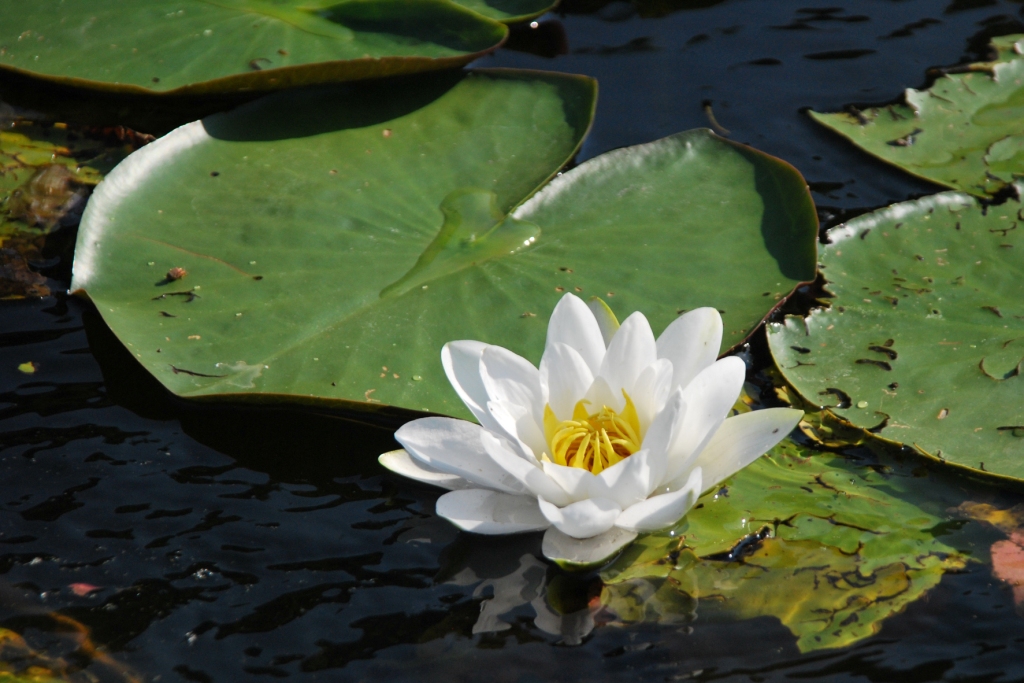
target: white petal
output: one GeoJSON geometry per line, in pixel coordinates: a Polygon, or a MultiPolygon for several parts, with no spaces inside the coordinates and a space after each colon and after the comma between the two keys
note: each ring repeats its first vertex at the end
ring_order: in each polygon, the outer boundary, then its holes
{"type": "Polygon", "coordinates": [[[396,432],[395,438],[414,458],[437,470],[457,475],[477,485],[511,493],[526,493],[526,489],[513,477],[496,465],[486,453],[481,442],[482,427],[466,421],[442,417],[429,417],[415,420],[404,425],[396,432]]]}
{"type": "Polygon", "coordinates": [[[651,490],[657,488],[666,477],[669,460],[670,449],[677,439],[683,424],[687,407],[682,398],[682,389],[677,389],[666,403],[664,407],[651,424],[643,440],[642,449],[651,452],[652,482],[651,490]]]}
{"type": "Polygon", "coordinates": [[[624,389],[632,395],[634,386],[642,370],[657,360],[655,338],[647,320],[640,312],[635,312],[626,319],[613,338],[604,357],[598,375],[606,379],[613,393],[617,395],[624,389]]]}
{"type": "Polygon", "coordinates": [[[541,496],[557,505],[564,506],[574,501],[566,492],[538,466],[517,455],[504,443],[496,437],[484,431],[481,437],[483,445],[488,454],[496,464],[518,480],[525,488],[535,495],[541,496]]]}
{"type": "Polygon", "coordinates": [[[665,359],[659,359],[642,371],[634,385],[633,391],[630,395],[636,409],[641,426],[641,432],[645,433],[657,413],[661,411],[671,392],[672,386],[673,370],[671,362],[665,359]]]}
{"type": "Polygon", "coordinates": [[[624,409],[625,401],[621,391],[616,392],[611,389],[606,379],[598,375],[586,393],[585,400],[589,402],[589,410],[594,411],[598,410],[602,407],[607,406],[616,412],[620,412],[624,409]]]}
{"type": "Polygon", "coordinates": [[[683,391],[683,400],[687,407],[677,438],[670,447],[667,480],[675,479],[683,472],[692,468],[693,462],[725,419],[741,392],[746,370],[744,362],[736,357],[729,357],[718,361],[703,370],[683,391]]]}
{"type": "Polygon", "coordinates": [[[593,314],[597,322],[602,334],[605,346],[609,344],[615,333],[619,329],[620,324],[617,318],[606,302],[598,297],[592,297],[587,304],[588,307],[593,314]]]}
{"type": "MultiPolygon", "coordinates": [[[[513,419],[513,425],[504,425],[511,437],[519,438],[519,421],[526,415],[538,425],[536,432],[544,433],[540,426],[544,424],[544,408],[546,397],[541,382],[541,373],[524,358],[501,346],[487,346],[480,355],[480,376],[490,401],[499,403],[513,419]]],[[[488,412],[493,415],[497,414],[488,406],[488,412]]]]}
{"type": "Polygon", "coordinates": [[[544,556],[562,566],[572,568],[583,568],[606,563],[622,548],[634,540],[638,534],[618,528],[613,528],[602,534],[585,539],[575,539],[552,527],[546,531],[542,544],[542,552],[544,556]]]}
{"type": "Polygon", "coordinates": [[[575,404],[582,399],[593,382],[593,373],[583,357],[574,349],[560,342],[549,343],[542,360],[540,370],[541,380],[547,387],[547,401],[559,421],[571,419],[575,404]]]}
{"type": "Polygon", "coordinates": [[[548,449],[542,426],[536,421],[534,412],[524,413],[515,423],[516,435],[520,444],[528,450],[535,460],[548,449]]]}
{"type": "Polygon", "coordinates": [[[755,460],[785,438],[803,417],[803,411],[786,408],[773,408],[754,411],[729,418],[721,426],[700,454],[696,462],[704,471],[704,490],[708,489],[735,473],[755,460]]]}
{"type": "Polygon", "coordinates": [[[536,453],[543,453],[546,448],[546,443],[532,412],[525,407],[505,401],[488,401],[487,408],[494,427],[488,430],[503,436],[514,443],[523,456],[532,461],[537,462],[536,453]]]}
{"type": "Polygon", "coordinates": [[[664,465],[660,469],[658,480],[654,482],[649,450],[641,450],[588,480],[589,498],[593,499],[604,498],[615,501],[618,506],[623,509],[647,498],[664,475],[664,465]]]}
{"type": "Polygon", "coordinates": [[[719,354],[723,335],[723,324],[719,312],[713,308],[698,308],[684,314],[671,323],[657,340],[657,356],[671,361],[673,368],[672,388],[685,387],[702,371],[713,363],[719,354]]]}
{"type": "Polygon", "coordinates": [[[490,400],[504,402],[521,408],[523,412],[510,411],[516,419],[527,413],[531,413],[536,421],[542,424],[544,400],[539,371],[528,361],[506,349],[498,346],[489,346],[481,353],[481,378],[490,400]]]}
{"type": "Polygon", "coordinates": [[[676,491],[651,497],[626,509],[620,514],[615,523],[617,527],[636,532],[649,532],[664,528],[673,524],[683,517],[695,504],[702,490],[702,476],[701,468],[697,467],[690,473],[683,487],[676,491]]]}
{"type": "Polygon", "coordinates": [[[551,525],[540,512],[536,499],[528,496],[519,496],[481,489],[469,489],[446,493],[439,498],[436,505],[437,514],[453,523],[460,529],[481,534],[509,534],[547,529],[551,525]]]}
{"type": "Polygon", "coordinates": [[[585,500],[589,496],[589,481],[594,478],[593,474],[582,468],[559,465],[546,460],[542,465],[544,472],[566,492],[573,501],[585,500]]]}
{"type": "Polygon", "coordinates": [[[542,498],[538,498],[540,511],[549,522],[565,534],[580,539],[595,536],[611,529],[621,512],[621,507],[612,500],[603,498],[593,498],[576,502],[560,508],[542,498]]]}
{"type": "Polygon", "coordinates": [[[565,294],[556,306],[549,321],[546,343],[545,356],[548,348],[554,343],[562,343],[576,350],[587,364],[593,374],[597,373],[605,353],[605,341],[595,316],[581,299],[572,294],[565,294]]]}
{"type": "Polygon", "coordinates": [[[488,345],[478,341],[462,340],[446,343],[441,351],[442,364],[449,381],[463,402],[481,424],[490,428],[490,418],[486,409],[488,397],[480,375],[480,360],[483,349],[488,345]]]}
{"type": "Polygon", "coordinates": [[[414,480],[452,490],[470,488],[474,486],[458,475],[447,473],[433,468],[412,458],[403,448],[379,455],[378,461],[386,468],[395,473],[414,480]]]}

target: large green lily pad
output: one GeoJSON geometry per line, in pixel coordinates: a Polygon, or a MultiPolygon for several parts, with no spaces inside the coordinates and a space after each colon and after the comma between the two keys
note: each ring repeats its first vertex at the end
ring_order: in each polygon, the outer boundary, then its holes
{"type": "Polygon", "coordinates": [[[795,634],[800,651],[845,646],[878,632],[884,619],[899,612],[939,582],[945,571],[964,567],[965,557],[938,539],[942,517],[911,502],[900,480],[833,453],[812,451],[787,440],[706,496],[674,529],[640,539],[603,573],[602,604],[622,621],[671,621],[696,610],[721,612],[734,618],[776,617],[795,634]]]}
{"type": "Polygon", "coordinates": [[[274,90],[307,85],[458,67],[499,46],[507,35],[507,26],[447,0],[311,0],[183,0],[172,7],[160,0],[135,0],[130,5],[114,0],[43,0],[7,3],[0,29],[0,68],[67,86],[143,95],[200,95],[212,93],[274,90]]]}
{"type": "Polygon", "coordinates": [[[380,404],[470,417],[443,375],[439,350],[450,339],[476,339],[505,346],[536,362],[543,348],[549,314],[564,292],[602,296],[621,314],[643,309],[659,332],[683,309],[712,304],[724,309],[728,345],[742,341],[797,283],[814,276],[816,218],[802,177],[780,161],[699,130],[601,157],[564,174],[540,196],[508,215],[572,157],[591,121],[595,92],[590,79],[526,72],[486,71],[416,80],[400,92],[372,83],[270,98],[180,129],[128,158],[98,189],[82,218],[72,288],[90,295],[106,322],[139,361],[174,393],[188,397],[289,395],[344,400],[349,409],[378,411],[380,404]],[[179,266],[187,277],[169,283],[164,275],[179,266]]]}
{"type": "Polygon", "coordinates": [[[1024,111],[1024,43],[1020,35],[998,38],[993,45],[998,55],[997,61],[973,65],[959,73],[949,73],[938,79],[929,90],[907,89],[904,103],[858,111],[825,114],[809,112],[815,120],[847,138],[866,151],[919,177],[976,195],[985,196],[998,192],[1024,174],[1024,135],[1020,124],[1024,111]]]}
{"type": "Polygon", "coordinates": [[[1024,357],[1024,221],[1018,201],[985,207],[965,194],[949,192],[897,205],[858,218],[829,232],[831,243],[822,250],[822,270],[833,298],[827,308],[814,309],[808,318],[793,317],[769,329],[770,348],[783,375],[808,402],[829,407],[838,417],[888,440],[912,446],[930,457],[983,474],[1018,479],[1024,476],[1024,382],[1019,370],[1024,357]]]}

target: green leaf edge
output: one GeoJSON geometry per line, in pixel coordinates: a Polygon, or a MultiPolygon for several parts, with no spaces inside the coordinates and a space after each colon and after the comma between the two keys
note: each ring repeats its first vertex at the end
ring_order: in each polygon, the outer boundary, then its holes
{"type": "MultiPolygon", "coordinates": [[[[906,449],[930,462],[951,470],[973,481],[985,484],[999,483],[1007,488],[1024,491],[1024,478],[1017,478],[1012,476],[975,468],[945,459],[926,450],[915,443],[905,443],[887,438],[852,423],[835,413],[828,407],[820,406],[801,394],[797,388],[786,380],[786,387],[806,405],[805,411],[818,412],[839,424],[842,428],[858,431],[865,441],[896,449],[906,449]]],[[[799,315],[786,316],[786,323],[776,323],[782,326],[792,319],[802,325],[804,319],[799,315]]],[[[773,356],[773,364],[782,377],[778,362],[773,356]]]]}
{"type": "MultiPolygon", "coordinates": [[[[807,114],[816,123],[832,133],[841,137],[850,145],[860,152],[869,156],[873,159],[901,172],[939,187],[961,192],[961,188],[952,185],[920,174],[883,157],[877,156],[864,148],[856,142],[854,138],[839,128],[832,125],[827,121],[827,117],[842,115],[846,112],[819,112],[808,110],[807,114]]],[[[982,192],[973,196],[984,197],[990,196],[982,192]]],[[[900,102],[907,106],[905,101],[900,102]]]]}
{"type": "Polygon", "coordinates": [[[479,13],[449,0],[428,0],[434,4],[449,5],[453,10],[490,24],[502,34],[494,45],[483,50],[454,57],[368,57],[282,67],[237,74],[200,82],[165,91],[155,91],[136,85],[122,85],[79,78],[47,75],[0,63],[0,74],[11,74],[31,80],[91,93],[131,95],[152,103],[160,103],[180,98],[241,93],[252,95],[268,94],[276,91],[302,87],[414,74],[462,67],[500,48],[508,39],[509,31],[507,23],[479,13]]]}
{"type": "MultiPolygon", "coordinates": [[[[856,425],[835,413],[827,407],[819,405],[805,396],[786,378],[786,387],[805,404],[804,410],[822,413],[846,428],[859,431],[866,441],[873,442],[892,448],[909,450],[929,461],[956,472],[974,481],[991,484],[997,482],[1009,488],[1024,491],[1024,477],[1019,478],[1003,474],[975,468],[945,459],[928,451],[914,443],[910,444],[890,439],[870,431],[866,428],[856,425]]],[[[787,315],[783,322],[775,323],[766,326],[766,335],[769,339],[769,350],[775,370],[782,379],[786,377],[775,354],[771,350],[772,326],[785,326],[792,322],[803,325],[804,321],[825,308],[815,306],[806,317],[795,315],[787,315]]],[[[843,233],[856,234],[859,230],[859,223],[877,212],[872,211],[830,229],[825,235],[830,238],[835,234],[843,233]]],[[[979,197],[961,190],[938,193],[948,198],[951,202],[955,200],[970,203],[978,203],[979,197]]],[[[1012,185],[1020,194],[1024,189],[1020,182],[1012,185]]],[[[890,207],[881,207],[878,211],[884,210],[890,207]]]]}
{"type": "Polygon", "coordinates": [[[561,4],[561,0],[556,0],[543,9],[536,12],[506,17],[497,17],[473,10],[470,10],[482,15],[486,18],[508,25],[516,24],[535,19],[543,15],[556,9],[561,4]]]}
{"type": "MultiPolygon", "coordinates": [[[[815,205],[807,182],[799,170],[787,161],[747,145],[729,139],[719,135],[711,128],[694,128],[669,135],[652,141],[615,149],[583,162],[577,169],[597,159],[603,159],[605,164],[618,156],[626,156],[637,150],[672,138],[706,136],[716,143],[723,143],[734,148],[742,155],[756,158],[777,167],[790,182],[798,182],[801,189],[802,206],[793,206],[793,213],[804,211],[814,218],[813,236],[808,234],[808,242],[812,244],[813,254],[808,260],[813,269],[808,278],[795,283],[791,290],[775,303],[751,329],[746,335],[730,347],[721,351],[718,357],[723,357],[740,349],[795,292],[799,287],[812,284],[818,276],[818,266],[819,250],[818,233],[820,226],[815,205]]],[[[556,192],[559,184],[563,182],[572,182],[571,171],[564,174],[569,180],[563,180],[559,177],[551,180],[527,199],[539,202],[544,202],[543,193],[549,191],[556,192]]],[[[529,211],[525,200],[509,213],[529,220],[529,211]],[[526,213],[519,214],[520,209],[526,209],[526,213]]],[[[593,309],[596,315],[599,309],[593,309]]],[[[606,309],[607,304],[601,301],[606,309]]]]}
{"type": "MultiPolygon", "coordinates": [[[[849,135],[839,128],[829,123],[827,118],[845,115],[850,116],[849,112],[817,112],[808,108],[807,114],[814,122],[844,139],[859,151],[887,165],[911,176],[925,181],[934,185],[969,194],[975,197],[990,199],[991,195],[983,191],[974,193],[957,186],[920,174],[883,157],[877,156],[860,145],[849,135]]],[[[968,64],[964,67],[965,71],[986,73],[995,78],[994,67],[1001,63],[1001,55],[994,60],[968,64]]],[[[928,93],[931,89],[921,90],[906,88],[900,98],[899,103],[913,110],[913,107],[907,100],[906,96],[909,91],[928,93]]],[[[1005,36],[999,36],[992,39],[989,43],[989,47],[996,50],[1000,48],[999,40],[1005,36]]],[[[951,70],[943,72],[942,77],[947,77],[951,73],[961,73],[951,70]]],[[[1020,40],[1024,40],[1024,34],[1010,34],[1014,36],[1021,36],[1020,40]]],[[[1005,183],[1009,187],[1015,183],[1005,183]]]]}

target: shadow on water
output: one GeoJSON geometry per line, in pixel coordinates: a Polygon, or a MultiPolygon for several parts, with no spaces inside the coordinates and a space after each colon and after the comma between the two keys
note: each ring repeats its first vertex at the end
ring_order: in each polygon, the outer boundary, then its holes
{"type": "Polygon", "coordinates": [[[242,466],[269,474],[275,480],[291,482],[317,482],[339,477],[380,474],[377,455],[399,447],[393,437],[393,428],[365,424],[343,416],[282,403],[258,405],[227,401],[202,403],[174,397],[132,357],[92,307],[88,305],[82,315],[90,347],[102,370],[107,394],[111,400],[143,417],[158,420],[179,420],[184,432],[197,441],[236,460],[242,466]]]}
{"type": "Polygon", "coordinates": [[[41,82],[19,73],[0,69],[0,100],[25,108],[42,112],[51,120],[68,121],[95,126],[126,125],[140,132],[161,135],[179,126],[215,113],[224,111],[261,97],[263,92],[242,92],[186,97],[155,96],[147,97],[115,92],[94,92],[47,82],[41,82]]]}

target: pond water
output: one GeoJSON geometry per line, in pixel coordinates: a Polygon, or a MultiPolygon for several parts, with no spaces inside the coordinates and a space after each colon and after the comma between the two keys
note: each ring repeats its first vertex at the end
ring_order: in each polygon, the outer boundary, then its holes
{"type": "MultiPolygon", "coordinates": [[[[394,447],[390,430],[357,425],[335,416],[278,408],[202,407],[173,401],[122,349],[88,304],[59,294],[46,299],[0,302],[0,621],[52,656],[66,656],[82,642],[60,614],[86,627],[90,639],[142,680],[210,682],[270,679],[370,681],[745,680],[1024,681],[1024,619],[1015,608],[1012,589],[992,576],[987,547],[1001,536],[982,524],[969,523],[955,535],[955,546],[983,561],[945,577],[926,597],[884,622],[879,633],[849,648],[800,654],[791,633],[772,617],[731,622],[704,605],[672,624],[630,626],[559,617],[544,596],[559,573],[539,560],[539,536],[480,540],[459,533],[432,513],[437,493],[383,474],[375,456],[394,447]],[[40,369],[28,376],[16,367],[30,360],[40,369]]],[[[889,169],[819,128],[802,112],[892,101],[907,87],[923,87],[928,68],[983,59],[989,37],[1024,31],[1020,4],[1003,0],[866,0],[841,6],[804,0],[650,1],[566,0],[561,10],[516,30],[509,46],[478,64],[584,73],[598,78],[601,91],[596,121],[578,160],[709,123],[709,111],[730,136],[793,163],[809,179],[824,227],[881,205],[935,192],[935,187],[889,169]]],[[[915,478],[915,485],[950,508],[967,499],[1012,506],[1024,496],[934,472],[915,478]]],[[[583,605],[601,587],[585,575],[560,589],[583,605]]],[[[117,666],[82,659],[80,646],[75,660],[101,680],[124,680],[117,666]]],[[[760,339],[753,340],[754,378],[771,362],[760,339]]],[[[70,267],[66,256],[45,272],[66,288],[70,267]]]]}

